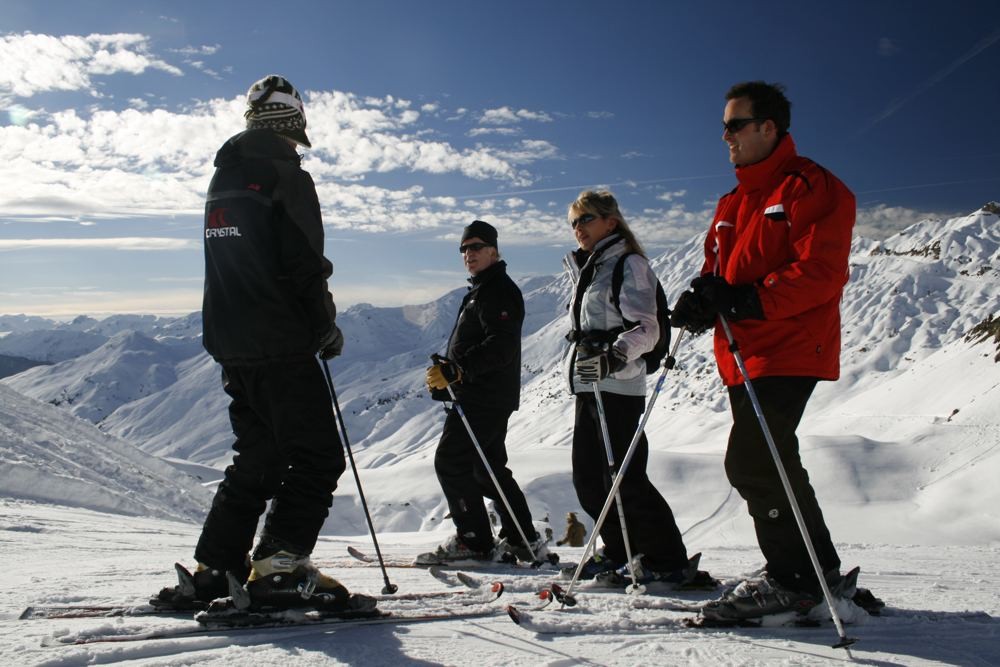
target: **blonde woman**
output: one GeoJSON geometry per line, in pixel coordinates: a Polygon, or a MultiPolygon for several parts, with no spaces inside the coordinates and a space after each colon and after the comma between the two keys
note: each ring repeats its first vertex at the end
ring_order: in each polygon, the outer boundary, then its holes
{"type": "MultiPolygon", "coordinates": [[[[563,260],[575,286],[569,312],[572,346],[567,358],[569,382],[576,401],[572,459],[574,487],[582,507],[592,519],[597,519],[610,490],[611,480],[598,400],[603,404],[610,449],[616,466],[623,460],[645,407],[646,365],[641,355],[654,347],[659,335],[656,307],[657,281],[641,246],[626,223],[615,197],[607,191],[584,191],[569,207],[569,219],[578,247],[563,260]],[[619,261],[624,262],[621,286],[616,306],[612,293],[612,274],[619,261]]],[[[680,587],[714,582],[708,574],[697,570],[697,556],[691,562],[669,506],[647,477],[648,444],[643,434],[619,490],[630,546],[627,550],[617,507],[611,508],[599,533],[605,546],[585,563],[579,578],[624,581],[629,551],[634,559],[631,565],[638,582],[660,581],[680,587]]]]}

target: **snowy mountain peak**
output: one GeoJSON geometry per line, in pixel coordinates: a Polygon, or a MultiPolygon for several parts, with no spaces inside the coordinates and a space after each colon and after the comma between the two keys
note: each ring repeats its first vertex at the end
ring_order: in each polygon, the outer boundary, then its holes
{"type": "MultiPolygon", "coordinates": [[[[828,510],[835,525],[863,524],[857,512],[901,511],[899,506],[874,502],[883,490],[866,467],[871,460],[892,468],[901,504],[923,502],[926,486],[938,480],[936,470],[950,470],[935,491],[960,482],[967,488],[982,470],[999,475],[1000,455],[991,454],[998,432],[995,406],[1000,385],[1000,364],[993,363],[1000,288],[1000,227],[995,213],[981,211],[954,219],[923,221],[884,241],[854,240],[850,279],[843,297],[842,378],[817,387],[801,436],[804,457],[823,463],[810,471],[822,496],[835,498],[828,510]],[[975,471],[964,464],[975,459],[975,471]]],[[[346,424],[377,526],[386,530],[413,530],[440,527],[446,510],[434,477],[432,460],[442,421],[441,404],[429,400],[423,378],[429,354],[443,349],[466,287],[457,286],[434,303],[385,309],[362,304],[343,311],[337,319],[346,337],[345,354],[330,363],[346,424]]],[[[81,415],[148,452],[223,467],[230,459],[232,437],[217,365],[201,350],[197,334],[199,315],[176,320],[135,318],[86,325],[113,337],[94,351],[49,367],[32,369],[7,380],[8,386],[81,415]]],[[[692,526],[691,540],[712,542],[724,534],[751,540],[744,513],[730,497],[721,462],[729,420],[726,393],[719,380],[708,335],[685,339],[649,423],[650,475],[668,497],[682,526],[692,526]],[[710,519],[705,516],[707,506],[721,508],[710,519]]],[[[520,280],[527,310],[523,334],[521,409],[511,417],[508,439],[511,465],[537,513],[558,516],[578,509],[571,486],[569,456],[574,408],[561,367],[570,281],[561,273],[520,280]]],[[[703,264],[703,235],[650,259],[672,302],[703,264]]],[[[349,508],[353,482],[345,477],[327,531],[364,533],[363,516],[349,508]]],[[[935,523],[926,515],[914,523],[931,540],[951,539],[947,522],[935,523]]],[[[1000,539],[996,528],[977,524],[977,538],[969,531],[961,539],[1000,539]]],[[[878,539],[907,539],[916,528],[901,526],[896,532],[878,539]]],[[[986,489],[983,507],[1000,504],[986,489]]]]}

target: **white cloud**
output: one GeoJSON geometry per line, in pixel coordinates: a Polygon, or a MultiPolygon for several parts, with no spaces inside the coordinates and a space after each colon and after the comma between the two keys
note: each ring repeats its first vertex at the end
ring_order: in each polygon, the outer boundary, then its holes
{"type": "Polygon", "coordinates": [[[559,157],[559,152],[557,147],[553,144],[544,140],[523,140],[514,147],[495,151],[497,155],[516,164],[525,164],[545,159],[555,159],[559,157]]]}
{"type": "Polygon", "coordinates": [[[677,198],[685,196],[687,192],[686,190],[679,190],[672,192],[665,192],[657,195],[657,199],[663,201],[668,202],[672,201],[677,198]]]}
{"type": "Polygon", "coordinates": [[[83,90],[95,93],[92,76],[105,76],[121,72],[137,75],[149,69],[158,69],[180,77],[183,73],[176,67],[149,54],[148,37],[136,34],[119,34],[58,37],[28,33],[0,36],[0,96],[30,97],[40,92],[59,90],[83,90]]]}
{"type": "Polygon", "coordinates": [[[858,208],[855,226],[855,235],[873,239],[885,238],[920,221],[951,216],[955,214],[945,213],[924,212],[904,207],[879,204],[870,207],[858,208]]]}
{"type": "MultiPolygon", "coordinates": [[[[180,112],[150,107],[163,101],[139,96],[128,99],[131,108],[120,110],[103,109],[99,104],[49,112],[16,107],[17,122],[0,127],[0,208],[9,219],[20,221],[130,219],[155,216],[201,216],[205,190],[213,172],[212,157],[224,140],[243,129],[243,96],[202,101],[180,112]]],[[[422,116],[440,111],[436,102],[419,105],[394,96],[368,97],[334,90],[305,92],[309,136],[315,148],[304,152],[303,165],[316,180],[325,219],[330,228],[349,227],[373,232],[441,228],[464,224],[468,215],[466,205],[454,197],[425,194],[421,187],[392,189],[362,182],[382,173],[458,174],[468,179],[495,181],[500,190],[530,186],[534,178],[527,168],[536,161],[560,158],[558,147],[546,140],[524,140],[508,145],[489,144],[488,135],[508,136],[520,130],[504,127],[482,128],[484,140],[471,147],[449,143],[422,122],[422,116]]],[[[0,98],[6,93],[27,97],[46,90],[85,90],[94,94],[92,77],[117,72],[139,73],[151,69],[181,72],[150,55],[147,37],[140,35],[92,35],[85,37],[56,37],[26,34],[0,37],[0,98]]],[[[468,204],[479,210],[523,208],[523,200],[511,196],[505,204],[491,201],[468,204]]],[[[71,239],[41,241],[12,239],[5,248],[71,243],[71,239]]],[[[510,111],[514,119],[547,122],[548,114],[524,110],[510,111]]],[[[98,247],[143,247],[138,242],[91,239],[98,247]]],[[[217,45],[180,49],[185,56],[213,55],[217,45]]],[[[452,117],[468,115],[467,109],[459,108],[452,117]]]]}
{"type": "Polygon", "coordinates": [[[886,57],[890,57],[896,55],[900,50],[900,48],[895,40],[888,37],[881,37],[878,41],[877,51],[879,56],[886,57]]]}
{"type": "MultiPolygon", "coordinates": [[[[99,217],[198,214],[203,206],[204,192],[212,172],[211,158],[224,140],[242,129],[243,96],[228,100],[212,99],[182,113],[158,109],[143,109],[141,99],[130,100],[135,108],[118,111],[95,109],[88,117],[75,109],[37,115],[29,125],[0,127],[0,176],[8,186],[0,195],[0,205],[8,216],[76,215],[83,214],[99,217]]],[[[521,188],[532,181],[523,166],[559,155],[556,146],[542,140],[522,141],[512,147],[499,148],[485,145],[466,148],[420,138],[419,114],[392,98],[367,100],[377,106],[367,106],[362,98],[346,93],[331,91],[307,95],[308,130],[315,149],[305,152],[304,166],[325,189],[331,201],[354,190],[349,182],[376,174],[402,170],[435,174],[458,173],[470,179],[502,181],[521,188]]],[[[396,229],[400,224],[377,214],[367,222],[373,229],[377,223],[396,229]]],[[[375,189],[394,200],[399,191],[375,189]]],[[[425,223],[403,222],[404,228],[425,223]]]]}
{"type": "Polygon", "coordinates": [[[188,46],[178,49],[170,49],[169,51],[187,56],[208,55],[213,55],[219,51],[222,48],[220,44],[212,44],[214,45],[188,46]]]}
{"type": "Polygon", "coordinates": [[[522,130],[520,128],[504,127],[497,127],[489,128],[480,127],[471,129],[467,132],[467,136],[471,137],[475,137],[487,135],[492,135],[513,136],[521,134],[522,130]]]}
{"type": "Polygon", "coordinates": [[[540,122],[552,122],[552,117],[545,112],[539,112],[523,109],[515,110],[510,107],[505,106],[498,108],[485,110],[479,120],[480,123],[490,125],[502,125],[515,124],[524,120],[540,122]]]}
{"type": "Polygon", "coordinates": [[[115,238],[52,238],[30,239],[0,239],[0,251],[5,251],[31,249],[101,249],[147,251],[181,250],[200,249],[201,245],[200,240],[148,237],[119,237],[115,238]]]}

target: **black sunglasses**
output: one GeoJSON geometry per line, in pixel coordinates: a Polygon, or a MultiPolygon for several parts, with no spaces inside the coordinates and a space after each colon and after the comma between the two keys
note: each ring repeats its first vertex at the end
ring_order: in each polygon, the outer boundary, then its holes
{"type": "Polygon", "coordinates": [[[490,247],[489,244],[479,242],[469,243],[470,244],[460,245],[459,250],[460,254],[464,254],[469,251],[477,252],[487,247],[490,247]]]}
{"type": "Polygon", "coordinates": [[[584,214],[574,219],[570,223],[572,228],[575,229],[580,225],[584,225],[598,218],[598,216],[591,214],[584,214]]]}
{"type": "Polygon", "coordinates": [[[735,118],[723,122],[724,131],[734,134],[740,131],[750,123],[759,123],[764,122],[767,118],[760,118],[752,117],[750,118],[735,118]]]}

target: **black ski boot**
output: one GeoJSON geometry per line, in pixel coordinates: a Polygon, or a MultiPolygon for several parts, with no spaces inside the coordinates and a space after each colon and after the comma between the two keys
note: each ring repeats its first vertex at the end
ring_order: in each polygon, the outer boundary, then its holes
{"type": "MultiPolygon", "coordinates": [[[[205,610],[213,599],[229,597],[229,586],[224,572],[199,563],[193,574],[180,564],[175,562],[175,567],[178,577],[178,585],[171,587],[165,587],[149,601],[152,606],[164,609],[189,610],[205,610]]],[[[245,580],[249,573],[249,565],[239,571],[233,573],[235,577],[245,580]]]]}

